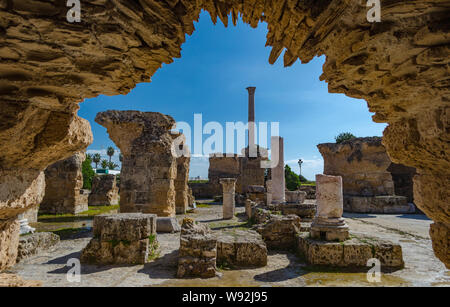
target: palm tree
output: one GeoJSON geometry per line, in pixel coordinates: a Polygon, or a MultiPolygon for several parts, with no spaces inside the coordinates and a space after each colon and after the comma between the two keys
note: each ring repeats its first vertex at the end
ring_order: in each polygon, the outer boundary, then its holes
{"type": "Polygon", "coordinates": [[[115,151],[113,147],[111,147],[111,146],[107,148],[107,154],[109,157],[109,162],[111,162],[111,159],[114,154],[115,151]]]}
{"type": "Polygon", "coordinates": [[[99,153],[95,153],[92,158],[92,160],[95,164],[95,165],[96,170],[98,166],[98,162],[99,164],[101,160],[101,155],[99,153]]]}
{"type": "Polygon", "coordinates": [[[117,164],[113,162],[109,162],[108,164],[108,168],[109,170],[113,170],[119,166],[117,164]]]}
{"type": "Polygon", "coordinates": [[[101,161],[101,165],[102,169],[107,169],[109,168],[109,164],[108,160],[104,159],[101,161]]]}

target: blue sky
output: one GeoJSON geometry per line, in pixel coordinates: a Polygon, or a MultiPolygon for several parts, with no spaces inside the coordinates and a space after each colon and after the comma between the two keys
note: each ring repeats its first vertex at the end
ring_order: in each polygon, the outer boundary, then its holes
{"type": "MultiPolygon", "coordinates": [[[[202,113],[203,122],[216,121],[225,126],[225,122],[247,121],[247,86],[256,86],[255,103],[256,121],[280,122],[280,135],[284,137],[285,161],[298,173],[297,159],[301,158],[305,161],[302,167],[302,174],[309,179],[314,179],[314,174],[323,172],[323,161],[316,147],[318,143],[333,142],[336,135],[341,132],[350,132],[358,136],[381,136],[386,125],[372,122],[370,113],[364,100],[351,99],[341,94],[329,94],[325,82],[319,81],[325,57],[317,58],[307,64],[301,64],[298,60],[292,67],[283,68],[282,54],[274,66],[267,63],[271,47],[265,47],[267,28],[264,22],[256,30],[240,21],[237,26],[224,27],[221,22],[214,26],[208,13],[202,13],[199,22],[195,24],[196,30],[182,46],[181,57],[169,65],[165,65],[153,75],[152,82],[139,84],[128,95],[104,96],[86,100],[80,104],[79,116],[90,121],[95,141],[88,147],[88,152],[99,152],[103,154],[108,146],[117,147],[109,138],[106,129],[94,122],[95,115],[99,112],[110,109],[125,110],[155,111],[170,115],[177,121],[187,122],[193,127],[194,113],[202,113]]],[[[207,177],[208,162],[206,158],[192,158],[190,176],[207,177]]],[[[117,155],[112,159],[118,161],[117,155]]]]}

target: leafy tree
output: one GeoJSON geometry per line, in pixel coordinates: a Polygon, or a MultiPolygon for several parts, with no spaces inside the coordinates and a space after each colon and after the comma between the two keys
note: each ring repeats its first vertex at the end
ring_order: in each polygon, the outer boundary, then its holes
{"type": "Polygon", "coordinates": [[[82,167],[83,185],[83,189],[91,189],[92,185],[92,180],[95,175],[95,173],[92,167],[92,155],[86,155],[86,158],[84,162],[83,160],[82,167]]]}
{"type": "Polygon", "coordinates": [[[352,134],[353,133],[347,132],[346,132],[338,134],[335,138],[336,143],[339,144],[347,140],[349,140],[357,137],[352,134]]]}
{"type": "Polygon", "coordinates": [[[101,162],[101,165],[102,169],[108,169],[109,165],[109,161],[105,159],[104,158],[101,162]]]}
{"type": "Polygon", "coordinates": [[[102,162],[101,161],[101,155],[98,153],[97,153],[92,156],[92,160],[95,164],[95,168],[98,168],[98,163],[102,162]]]}
{"type": "Polygon", "coordinates": [[[296,191],[301,184],[301,182],[299,176],[292,171],[289,165],[285,165],[285,174],[286,188],[291,191],[296,191]]]}
{"type": "Polygon", "coordinates": [[[110,147],[107,148],[107,154],[109,157],[109,162],[111,162],[111,159],[115,152],[114,148],[110,146],[110,147]]]}

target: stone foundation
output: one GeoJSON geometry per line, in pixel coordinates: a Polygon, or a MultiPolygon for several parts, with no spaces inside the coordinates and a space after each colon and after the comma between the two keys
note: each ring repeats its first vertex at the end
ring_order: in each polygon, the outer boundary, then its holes
{"type": "Polygon", "coordinates": [[[86,198],[81,195],[81,190],[83,186],[82,163],[85,158],[85,152],[80,152],[64,160],[56,162],[45,169],[45,195],[39,207],[39,212],[42,214],[76,214],[88,210],[88,203],[86,202],[86,198]]]}
{"type": "Polygon", "coordinates": [[[148,261],[149,253],[149,249],[154,249],[157,243],[156,238],[156,215],[152,214],[132,213],[118,213],[120,214],[102,215],[94,216],[93,231],[94,236],[88,244],[82,251],[80,259],[81,263],[112,264],[143,264],[148,261]]]}
{"type": "Polygon", "coordinates": [[[178,278],[191,277],[211,278],[216,276],[217,272],[216,264],[217,248],[217,240],[207,225],[196,224],[192,219],[185,218],[183,221],[180,239],[180,245],[177,276],[178,278]]]}
{"type": "Polygon", "coordinates": [[[296,240],[297,235],[300,231],[301,227],[300,218],[295,215],[289,215],[285,216],[279,215],[270,215],[268,219],[265,223],[254,226],[254,228],[262,237],[268,249],[284,250],[288,250],[296,246],[296,240]]]}
{"type": "Polygon", "coordinates": [[[346,212],[365,213],[385,213],[389,214],[396,213],[400,213],[406,214],[415,213],[415,207],[412,203],[407,203],[407,198],[403,196],[359,196],[344,196],[344,209],[346,212]]]}
{"type": "Polygon", "coordinates": [[[371,238],[360,238],[354,237],[343,242],[330,242],[312,239],[308,233],[301,233],[298,237],[298,241],[297,250],[300,256],[306,260],[308,264],[317,265],[343,267],[363,267],[367,268],[367,261],[372,258],[378,259],[381,264],[381,269],[399,269],[404,267],[402,255],[402,249],[400,245],[389,242],[371,238]]]}
{"type": "Polygon", "coordinates": [[[302,221],[310,221],[314,218],[316,211],[316,204],[310,203],[294,204],[296,203],[287,203],[283,204],[269,205],[267,208],[274,211],[280,211],[283,215],[287,215],[294,214],[300,217],[302,221]]]}
{"type": "Polygon", "coordinates": [[[174,217],[158,217],[157,219],[156,230],[157,232],[168,233],[180,232],[181,230],[180,226],[176,218],[174,217]]]}
{"type": "Polygon", "coordinates": [[[46,250],[54,246],[60,242],[59,236],[53,233],[49,232],[39,232],[31,234],[25,235],[20,237],[19,242],[18,248],[17,263],[44,250],[46,250]]]}
{"type": "Polygon", "coordinates": [[[220,232],[217,236],[217,264],[219,265],[235,267],[262,267],[267,265],[267,248],[260,234],[256,232],[247,230],[226,230],[220,232]]]}
{"type": "Polygon", "coordinates": [[[106,206],[115,205],[119,204],[119,189],[116,182],[116,176],[114,175],[104,174],[106,175],[98,175],[94,176],[92,183],[92,187],[91,192],[88,197],[88,204],[91,206],[106,206]]]}

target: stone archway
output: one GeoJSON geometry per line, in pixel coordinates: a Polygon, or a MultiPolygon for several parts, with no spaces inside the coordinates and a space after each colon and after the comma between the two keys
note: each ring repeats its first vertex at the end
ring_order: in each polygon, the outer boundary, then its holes
{"type": "Polygon", "coordinates": [[[202,8],[208,11],[214,23],[219,19],[228,26],[228,15],[235,24],[239,13],[244,21],[255,27],[261,22],[268,23],[267,45],[272,46],[269,62],[273,64],[285,48],[284,64],[290,66],[298,59],[305,63],[319,55],[327,55],[321,79],[328,82],[329,91],[367,100],[369,111],[375,112],[374,121],[388,123],[383,140],[392,161],[416,167],[415,196],[417,204],[434,222],[430,231],[436,255],[450,268],[448,241],[450,228],[449,205],[450,160],[446,155],[450,150],[448,129],[450,120],[448,64],[449,54],[449,0],[382,1],[382,19],[380,23],[369,23],[366,18],[366,0],[158,0],[95,0],[82,2],[81,23],[68,23],[66,19],[67,8],[64,1],[54,3],[36,0],[0,0],[0,98],[2,105],[0,123],[0,270],[14,263],[18,234],[15,219],[18,214],[42,199],[42,170],[51,164],[87,147],[93,139],[88,122],[77,116],[78,103],[84,99],[102,94],[110,95],[127,94],[138,82],[147,82],[163,63],[171,63],[175,57],[180,57],[180,50],[186,34],[191,35],[202,8]]]}

